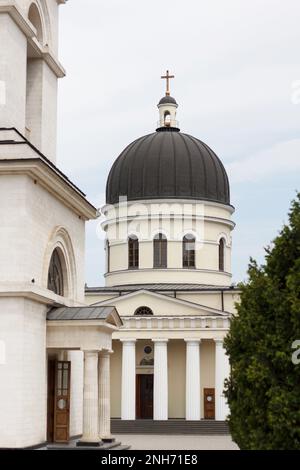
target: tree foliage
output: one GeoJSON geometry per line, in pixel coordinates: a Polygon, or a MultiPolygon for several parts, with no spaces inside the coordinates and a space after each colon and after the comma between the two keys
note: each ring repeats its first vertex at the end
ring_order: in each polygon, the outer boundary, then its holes
{"type": "Polygon", "coordinates": [[[300,340],[300,192],[292,203],[288,221],[266,252],[265,264],[261,266],[251,259],[248,272],[249,276],[247,283],[241,285],[241,298],[237,308],[237,314],[232,320],[230,330],[225,342],[225,347],[230,358],[231,368],[231,375],[225,386],[225,391],[230,407],[229,426],[234,440],[241,449],[300,449],[300,365],[292,363],[292,345],[295,340],[300,340]]]}

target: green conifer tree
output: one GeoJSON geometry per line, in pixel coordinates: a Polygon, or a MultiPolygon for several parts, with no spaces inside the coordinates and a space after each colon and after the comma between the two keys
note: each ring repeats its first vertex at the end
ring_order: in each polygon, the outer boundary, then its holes
{"type": "Polygon", "coordinates": [[[231,363],[231,375],[225,386],[225,391],[230,407],[229,425],[232,436],[241,449],[300,449],[300,365],[292,363],[293,342],[300,339],[300,192],[291,205],[288,224],[284,226],[270,247],[266,249],[265,265],[261,266],[251,259],[248,272],[249,276],[248,282],[241,285],[241,297],[236,316],[232,319],[229,333],[224,344],[231,363]]]}

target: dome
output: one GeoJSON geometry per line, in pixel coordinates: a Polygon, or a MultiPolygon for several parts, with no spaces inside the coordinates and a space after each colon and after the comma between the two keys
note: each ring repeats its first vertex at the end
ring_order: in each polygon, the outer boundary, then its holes
{"type": "Polygon", "coordinates": [[[215,202],[230,205],[230,196],[229,181],[223,164],[214,152],[204,143],[195,137],[181,132],[177,129],[170,127],[161,127],[155,132],[139,138],[126,147],[112,166],[107,182],[106,193],[106,203],[111,204],[118,203],[121,196],[126,196],[129,201],[153,199],[175,198],[180,199],[195,199],[215,202]]]}
{"type": "Polygon", "coordinates": [[[177,103],[175,99],[176,98],[174,98],[170,96],[167,95],[162,98],[161,99],[158,104],[159,107],[159,105],[168,104],[172,104],[177,105],[177,103]]]}

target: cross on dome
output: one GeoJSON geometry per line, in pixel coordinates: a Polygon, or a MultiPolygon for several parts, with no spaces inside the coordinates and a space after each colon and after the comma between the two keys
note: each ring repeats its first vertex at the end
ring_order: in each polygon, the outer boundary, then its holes
{"type": "Polygon", "coordinates": [[[166,74],[167,75],[161,76],[161,79],[166,79],[166,96],[170,96],[170,79],[175,78],[175,76],[169,74],[169,69],[168,71],[167,69],[166,74]]]}

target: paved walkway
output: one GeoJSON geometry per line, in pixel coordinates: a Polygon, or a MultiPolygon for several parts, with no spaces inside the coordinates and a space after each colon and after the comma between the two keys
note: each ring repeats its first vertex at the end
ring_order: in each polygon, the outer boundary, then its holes
{"type": "Polygon", "coordinates": [[[123,445],[130,445],[132,450],[169,450],[167,449],[176,450],[238,450],[238,446],[233,442],[230,436],[216,436],[182,435],[149,435],[119,434],[115,436],[119,442],[120,440],[123,445]]]}

